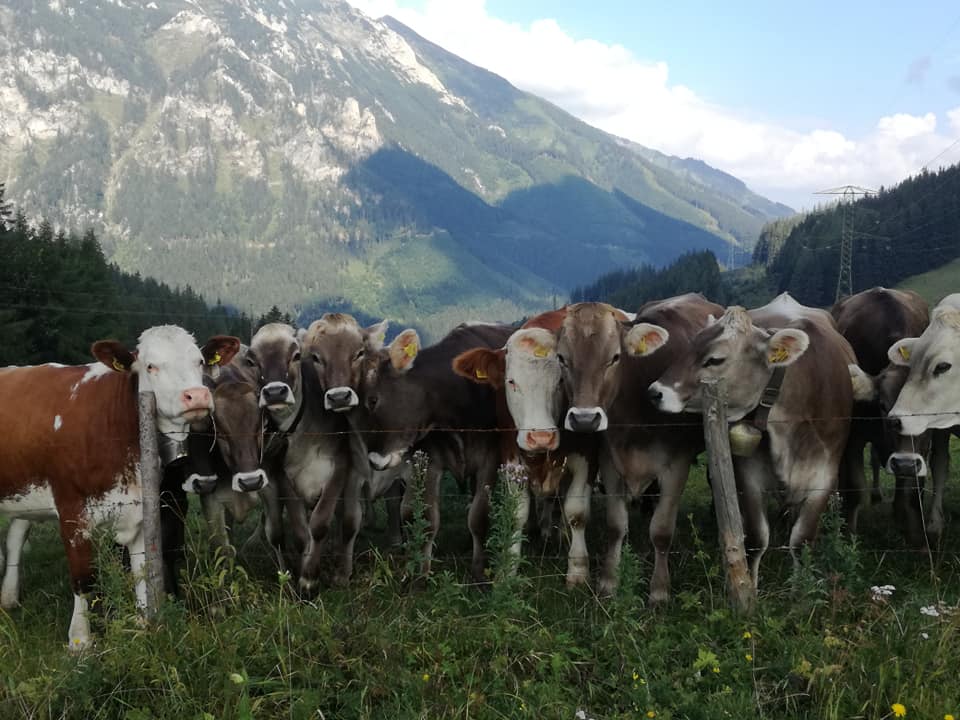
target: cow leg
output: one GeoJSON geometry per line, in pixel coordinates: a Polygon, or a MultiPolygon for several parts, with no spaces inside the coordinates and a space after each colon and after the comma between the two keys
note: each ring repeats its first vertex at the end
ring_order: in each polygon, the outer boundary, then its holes
{"type": "Polygon", "coordinates": [[[836,487],[837,476],[827,460],[812,459],[807,467],[796,463],[789,473],[788,487],[788,501],[795,510],[796,517],[791,529],[789,544],[795,567],[799,566],[799,551],[803,545],[813,542],[817,535],[820,517],[828,505],[829,499],[836,487]]]}
{"type": "Polygon", "coordinates": [[[334,518],[338,503],[343,496],[349,469],[342,466],[336,468],[322,492],[310,515],[309,522],[309,540],[303,552],[299,585],[301,593],[306,596],[312,596],[318,586],[323,553],[323,546],[334,518]]]}
{"type": "Polygon", "coordinates": [[[665,468],[658,476],[660,488],[660,495],[650,522],[649,533],[655,556],[653,575],[651,579],[649,599],[651,605],[662,604],[669,600],[670,588],[669,553],[676,527],[676,521],[681,497],[688,477],[690,464],[687,458],[678,458],[676,462],[665,468]]]}
{"type": "Polygon", "coordinates": [[[589,518],[591,486],[588,461],[583,455],[572,454],[567,457],[567,469],[571,476],[571,480],[563,506],[565,519],[571,534],[566,581],[568,587],[589,583],[589,556],[586,541],[586,526],[589,518]]]}
{"type": "MultiPolygon", "coordinates": [[[[484,467],[476,472],[475,488],[468,512],[468,526],[471,533],[473,545],[471,567],[471,575],[473,583],[486,584],[489,580],[485,573],[487,563],[486,542],[489,530],[490,499],[494,487],[494,483],[498,482],[496,468],[486,467],[488,463],[484,462],[484,467]]],[[[510,491],[504,488],[505,492],[510,491]]]]}
{"type": "Polygon", "coordinates": [[[846,528],[851,533],[856,533],[859,513],[866,493],[866,480],[864,470],[863,455],[865,444],[855,437],[851,437],[845,450],[841,463],[841,502],[846,528]]]}
{"type": "Polygon", "coordinates": [[[751,457],[733,457],[738,493],[738,502],[744,528],[746,556],[754,588],[758,588],[760,562],[769,544],[770,530],[769,523],[765,510],[763,497],[765,485],[770,473],[769,461],[759,453],[751,457]]]}
{"type": "Polygon", "coordinates": [[[880,471],[883,464],[877,447],[871,442],[871,450],[870,455],[871,461],[872,479],[871,494],[870,496],[872,505],[879,505],[883,503],[883,498],[880,481],[881,476],[880,471]]]}
{"type": "Polygon", "coordinates": [[[273,552],[275,561],[280,572],[286,571],[287,565],[284,553],[284,532],[282,520],[282,507],[276,482],[270,482],[266,487],[259,491],[258,495],[263,507],[262,519],[264,536],[268,545],[273,552]]]}
{"type": "Polygon", "coordinates": [[[30,521],[23,518],[13,518],[8,528],[6,542],[7,553],[2,586],[0,593],[0,606],[4,609],[10,609],[19,605],[20,587],[19,588],[21,555],[23,547],[31,527],[30,521]]]}
{"type": "Polygon", "coordinates": [[[226,518],[226,508],[217,491],[210,495],[201,495],[201,502],[202,510],[206,521],[210,542],[214,548],[229,556],[233,556],[235,552],[231,553],[232,548],[229,541],[226,518]]]}
{"type": "Polygon", "coordinates": [[[78,652],[85,650],[92,643],[89,623],[87,594],[92,591],[94,584],[94,576],[92,560],[93,550],[91,542],[79,526],[80,512],[66,512],[60,507],[61,515],[60,530],[67,557],[72,589],[74,593],[74,608],[68,633],[68,646],[71,651],[78,652]]]}
{"type": "Polygon", "coordinates": [[[188,507],[186,493],[182,487],[183,473],[167,468],[164,473],[160,496],[161,546],[162,550],[164,591],[175,596],[179,596],[178,572],[185,559],[185,516],[188,507]]]}
{"type": "Polygon", "coordinates": [[[931,545],[938,545],[944,528],[943,501],[946,480],[949,473],[949,442],[952,433],[948,430],[934,430],[931,440],[930,483],[932,491],[932,497],[926,506],[925,526],[928,540],[931,545]]]}
{"type": "Polygon", "coordinates": [[[346,486],[343,491],[342,536],[341,556],[338,570],[334,573],[333,582],[335,586],[346,587],[352,575],[355,542],[363,520],[363,493],[364,477],[351,471],[348,475],[346,486]]]}
{"type": "Polygon", "coordinates": [[[629,515],[626,494],[626,483],[612,463],[604,463],[601,467],[601,475],[606,496],[605,500],[607,533],[607,546],[599,578],[598,593],[602,596],[614,596],[619,583],[619,568],[623,542],[629,530],[629,515]]]}
{"type": "Polygon", "coordinates": [[[403,484],[401,480],[396,480],[390,487],[385,494],[385,500],[387,516],[387,535],[390,546],[395,547],[402,546],[403,540],[401,513],[401,505],[404,488],[403,484]]]}

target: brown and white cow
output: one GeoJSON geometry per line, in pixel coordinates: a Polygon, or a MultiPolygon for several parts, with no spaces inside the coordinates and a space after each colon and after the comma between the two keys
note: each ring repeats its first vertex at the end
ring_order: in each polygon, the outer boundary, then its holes
{"type": "Polygon", "coordinates": [[[933,482],[932,497],[925,502],[924,515],[926,535],[934,540],[938,539],[944,526],[942,505],[949,460],[949,433],[956,432],[960,422],[960,393],[957,389],[956,375],[960,366],[960,294],[952,294],[944,298],[932,311],[930,324],[919,337],[901,339],[889,348],[888,355],[891,362],[907,370],[907,378],[888,416],[908,443],[921,443],[923,433],[935,432],[931,462],[933,482]]]}
{"type": "MultiPolygon", "coordinates": [[[[648,529],[656,558],[650,586],[650,602],[659,604],[669,597],[670,581],[668,559],[679,503],[691,466],[703,446],[702,426],[695,416],[680,420],[653,407],[646,390],[686,349],[688,344],[713,314],[723,312],[721,307],[694,293],[646,304],[639,310],[633,325],[622,322],[615,309],[603,303],[582,303],[571,307],[558,335],[557,352],[570,405],[565,418],[566,428],[578,432],[605,432],[601,455],[601,473],[606,494],[608,545],[598,585],[602,594],[611,594],[616,590],[622,544],[628,530],[627,497],[640,497],[657,480],[661,492],[648,529]],[[663,335],[647,330],[654,325],[665,329],[663,335]],[[663,351],[653,356],[652,351],[662,345],[663,351]]],[[[588,506],[585,501],[581,511],[585,523],[588,506]]],[[[584,574],[587,567],[584,547],[584,574]]]]}
{"type": "MultiPolygon", "coordinates": [[[[405,329],[386,347],[365,356],[359,392],[360,406],[350,413],[350,422],[366,441],[371,466],[381,470],[398,466],[409,450],[423,449],[430,457],[424,491],[428,525],[422,574],[429,574],[435,536],[439,527],[439,485],[443,471],[448,469],[458,480],[473,479],[473,496],[467,521],[473,538],[472,576],[476,582],[485,582],[485,540],[488,528],[489,494],[496,478],[499,455],[497,434],[489,431],[498,428],[495,397],[491,388],[468,381],[454,372],[451,365],[456,356],[469,349],[479,347],[500,348],[515,328],[477,323],[458,326],[437,344],[422,349],[417,331],[405,329]]],[[[408,516],[412,512],[410,493],[405,493],[403,512],[408,516]]]]}
{"type": "MultiPolygon", "coordinates": [[[[176,326],[162,326],[144,330],[133,353],[117,341],[99,341],[93,345],[93,354],[100,362],[85,366],[51,365],[0,369],[0,433],[5,439],[0,451],[0,513],[26,519],[58,517],[74,592],[74,610],[69,632],[69,647],[79,650],[90,644],[87,595],[93,586],[91,530],[109,522],[117,542],[129,548],[133,575],[140,576],[143,565],[142,505],[139,469],[138,390],[155,392],[157,403],[157,427],[162,436],[178,443],[185,440],[189,432],[189,423],[210,414],[214,398],[202,382],[204,363],[228,362],[240,345],[236,338],[220,336],[210,340],[201,352],[191,335],[176,326]]],[[[145,586],[141,577],[137,582],[137,602],[145,605],[145,586]]]]}
{"type": "Polygon", "coordinates": [[[925,434],[918,444],[922,446],[919,454],[885,422],[886,414],[894,404],[906,378],[906,369],[890,363],[887,353],[889,347],[901,339],[920,335],[929,323],[929,310],[926,302],[915,292],[876,287],[841,300],[830,310],[839,331],[850,343],[857,357],[859,369],[851,368],[856,388],[866,388],[866,392],[855,393],[857,402],[852,423],[845,470],[842,477],[843,500],[848,527],[855,532],[858,512],[865,492],[863,453],[866,443],[871,445],[874,502],[880,502],[879,471],[884,464],[896,477],[897,483],[894,504],[895,517],[916,541],[920,523],[915,488],[926,470],[931,438],[925,434]]]}
{"type": "MultiPolygon", "coordinates": [[[[759,563],[769,543],[769,526],[764,505],[764,494],[781,486],[795,517],[788,542],[792,551],[815,538],[820,516],[837,485],[840,465],[847,442],[854,394],[848,367],[856,358],[847,341],[836,331],[830,314],[800,305],[785,293],[768,305],[749,312],[740,307],[729,307],[720,319],[698,333],[686,349],[648,390],[658,408],[673,413],[702,411],[702,382],[725,380],[728,419],[732,422],[750,422],[777,368],[785,371],[779,394],[769,413],[765,439],[750,456],[733,456],[741,510],[744,521],[748,559],[754,584],[758,582],[759,563]]],[[[633,331],[655,340],[646,342],[646,353],[655,352],[670,336],[668,329],[652,324],[637,325],[633,331]]]]}

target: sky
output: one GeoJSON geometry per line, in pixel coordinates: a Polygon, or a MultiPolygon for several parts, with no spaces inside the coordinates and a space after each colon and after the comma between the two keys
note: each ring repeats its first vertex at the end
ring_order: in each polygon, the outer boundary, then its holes
{"type": "Polygon", "coordinates": [[[669,154],[701,159],[744,180],[753,190],[802,210],[824,200],[814,192],[850,183],[871,188],[886,187],[922,170],[960,162],[960,3],[944,0],[878,3],[861,0],[800,2],[728,0],[724,3],[684,0],[348,0],[373,18],[390,14],[440,46],[552,102],[596,127],[669,154]]]}

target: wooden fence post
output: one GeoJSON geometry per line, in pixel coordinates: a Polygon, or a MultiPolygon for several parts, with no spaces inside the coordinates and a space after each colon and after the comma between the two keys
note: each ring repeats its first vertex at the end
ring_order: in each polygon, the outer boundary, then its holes
{"type": "Polygon", "coordinates": [[[704,432],[709,461],[710,477],[719,532],[719,539],[726,567],[726,584],[731,603],[735,611],[747,614],[752,613],[756,606],[756,593],[746,560],[743,524],[738,502],[737,491],[729,439],[729,429],[726,414],[725,393],[722,380],[715,383],[702,382],[704,432]]]}
{"type": "Polygon", "coordinates": [[[155,616],[163,596],[162,555],[160,519],[160,486],[162,473],[158,449],[156,422],[156,399],[153,392],[140,392],[139,397],[140,472],[141,476],[143,520],[142,530],[144,538],[144,579],[146,587],[146,616],[151,619],[155,616]]]}

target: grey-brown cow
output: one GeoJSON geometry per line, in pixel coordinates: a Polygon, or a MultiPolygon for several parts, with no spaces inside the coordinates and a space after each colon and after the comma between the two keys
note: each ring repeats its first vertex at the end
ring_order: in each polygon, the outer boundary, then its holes
{"type": "MultiPolygon", "coordinates": [[[[856,361],[854,353],[827,313],[798,304],[785,293],[766,306],[749,312],[740,307],[730,307],[721,318],[697,334],[683,353],[649,389],[651,400],[666,412],[702,411],[702,381],[725,380],[728,420],[749,422],[777,368],[785,370],[782,387],[770,411],[765,440],[751,455],[733,457],[745,529],[748,559],[754,585],[758,583],[759,563],[769,543],[769,526],[764,505],[764,494],[780,486],[785,490],[787,503],[795,513],[789,543],[792,551],[815,538],[820,516],[837,485],[840,466],[848,436],[854,395],[848,366],[856,361]]],[[[635,326],[635,331],[661,339],[646,343],[646,353],[655,352],[669,337],[669,330],[652,324],[635,326]]]]}

